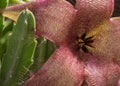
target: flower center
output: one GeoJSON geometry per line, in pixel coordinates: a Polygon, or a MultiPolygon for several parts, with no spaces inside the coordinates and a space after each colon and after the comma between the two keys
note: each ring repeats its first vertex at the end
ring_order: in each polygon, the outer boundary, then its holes
{"type": "Polygon", "coordinates": [[[94,48],[94,46],[92,46],[92,44],[94,41],[93,37],[95,36],[87,37],[86,39],[86,33],[85,33],[82,35],[77,37],[76,43],[77,47],[77,49],[81,50],[79,49],[81,49],[86,53],[88,53],[89,52],[87,48],[88,47],[94,48]]]}

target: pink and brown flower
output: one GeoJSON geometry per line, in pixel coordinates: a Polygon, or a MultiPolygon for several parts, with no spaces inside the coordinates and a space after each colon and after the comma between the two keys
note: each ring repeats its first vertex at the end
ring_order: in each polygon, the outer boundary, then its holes
{"type": "MultiPolygon", "coordinates": [[[[46,38],[53,42],[57,47],[56,51],[53,54],[37,73],[36,73],[26,82],[24,86],[120,86],[120,17],[110,18],[113,11],[114,4],[114,0],[76,0],[76,3],[71,3],[75,5],[74,6],[65,0],[37,0],[26,4],[18,5],[6,8],[4,14],[7,18],[10,15],[6,15],[7,13],[12,11],[12,14],[17,15],[18,15],[18,11],[20,11],[26,8],[30,9],[33,13],[35,16],[37,25],[36,28],[36,35],[45,37],[46,38]]],[[[16,20],[17,17],[13,16],[11,18],[16,20]]]]}

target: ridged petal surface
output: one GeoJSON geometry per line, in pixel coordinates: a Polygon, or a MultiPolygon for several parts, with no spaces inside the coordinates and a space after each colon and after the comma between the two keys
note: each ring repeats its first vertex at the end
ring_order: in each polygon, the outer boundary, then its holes
{"type": "Polygon", "coordinates": [[[30,78],[24,86],[80,86],[82,83],[84,75],[84,64],[80,61],[77,59],[76,55],[72,54],[70,50],[66,47],[60,47],[60,48],[55,51],[55,52],[50,58],[37,73],[30,78]]]}
{"type": "Polygon", "coordinates": [[[78,11],[74,27],[76,27],[74,28],[79,30],[77,32],[81,33],[79,34],[83,33],[88,32],[103,22],[107,20],[109,20],[110,17],[112,13],[114,6],[114,0],[76,0],[76,3],[75,7],[78,11]]]}
{"type": "Polygon", "coordinates": [[[85,69],[86,75],[85,80],[88,85],[89,86],[119,86],[118,83],[119,85],[120,75],[120,67],[116,64],[118,63],[116,63],[112,60],[102,59],[102,57],[98,59],[98,58],[92,55],[89,54],[84,57],[85,58],[87,59],[85,61],[86,65],[85,69]]]}
{"type": "Polygon", "coordinates": [[[69,39],[68,36],[71,29],[70,28],[72,24],[72,22],[74,19],[76,12],[76,11],[72,5],[68,2],[64,0],[43,0],[43,2],[39,1],[41,2],[36,2],[36,5],[32,8],[32,12],[33,12],[36,18],[37,24],[37,29],[36,33],[37,35],[41,35],[45,37],[53,42],[58,45],[63,44],[69,39]]]}

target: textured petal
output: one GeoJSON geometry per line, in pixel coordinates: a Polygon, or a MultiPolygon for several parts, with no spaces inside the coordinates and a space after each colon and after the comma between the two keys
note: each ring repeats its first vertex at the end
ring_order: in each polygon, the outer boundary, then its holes
{"type": "Polygon", "coordinates": [[[88,57],[89,57],[86,63],[87,63],[86,66],[85,70],[86,72],[86,81],[88,84],[88,86],[119,86],[118,83],[119,85],[120,73],[120,67],[115,63],[111,61],[102,59],[96,59],[92,56],[89,55],[88,57]]]}
{"type": "Polygon", "coordinates": [[[43,66],[37,73],[30,78],[24,86],[79,86],[82,84],[84,73],[83,75],[84,69],[83,71],[84,65],[84,64],[78,60],[77,61],[77,57],[71,53],[71,52],[68,48],[64,47],[60,47],[62,48],[57,49],[55,53],[52,56],[43,66]]]}
{"type": "Polygon", "coordinates": [[[67,40],[69,39],[68,36],[70,30],[71,30],[70,28],[72,24],[72,20],[74,19],[76,12],[76,11],[72,5],[66,1],[64,0],[45,0],[44,2],[40,3],[38,3],[35,7],[34,5],[33,12],[35,14],[37,23],[37,35],[41,35],[47,38],[52,41],[58,45],[62,43],[62,44],[67,40]]]}
{"type": "Polygon", "coordinates": [[[76,11],[72,5],[68,2],[64,0],[38,0],[36,1],[35,1],[28,3],[20,5],[11,6],[5,9],[5,12],[4,10],[3,15],[16,21],[18,16],[19,12],[24,9],[27,8],[31,10],[35,16],[37,25],[36,24],[37,28],[36,33],[37,35],[41,35],[47,38],[52,41],[58,45],[65,42],[65,41],[69,39],[67,36],[68,36],[70,30],[71,30],[70,28],[72,24],[72,20],[73,20],[76,14],[76,11]]]}
{"type": "Polygon", "coordinates": [[[113,10],[114,6],[114,0],[76,0],[76,4],[75,6],[78,11],[78,13],[76,19],[74,28],[78,29],[79,33],[83,33],[87,32],[92,29],[95,28],[95,27],[101,25],[99,24],[109,19],[113,10]]]}
{"type": "Polygon", "coordinates": [[[98,30],[100,31],[93,37],[94,41],[92,44],[93,48],[89,47],[88,48],[88,49],[90,53],[98,58],[107,59],[111,59],[117,61],[120,65],[120,18],[113,18],[108,22],[107,22],[102,25],[100,25],[102,26],[96,29],[100,29],[102,30],[98,30]]]}
{"type": "Polygon", "coordinates": [[[98,28],[97,34],[93,36],[94,42],[92,44],[93,47],[89,47],[87,46],[89,53],[83,53],[82,51],[83,55],[81,57],[86,64],[85,70],[86,72],[86,81],[88,85],[89,86],[119,86],[120,72],[120,18],[112,18],[110,21],[106,22],[105,22],[101,25],[96,28],[97,30],[98,28]]]}

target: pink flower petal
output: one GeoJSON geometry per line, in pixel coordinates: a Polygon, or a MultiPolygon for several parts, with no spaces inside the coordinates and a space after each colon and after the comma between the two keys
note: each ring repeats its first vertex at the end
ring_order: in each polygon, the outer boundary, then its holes
{"type": "Polygon", "coordinates": [[[76,4],[75,6],[78,11],[78,13],[76,18],[75,27],[74,25],[75,29],[81,30],[79,32],[79,33],[90,32],[88,31],[94,28],[102,23],[107,20],[109,20],[110,17],[114,7],[114,0],[76,0],[76,4]]]}
{"type": "Polygon", "coordinates": [[[37,25],[37,29],[36,33],[37,35],[41,35],[47,38],[53,42],[58,45],[60,44],[64,44],[65,41],[69,39],[68,37],[69,33],[71,30],[70,28],[72,24],[72,22],[75,16],[76,12],[76,11],[72,5],[66,1],[64,0],[45,0],[44,2],[36,4],[36,6],[34,6],[32,10],[34,14],[36,17],[37,25]]]}
{"type": "Polygon", "coordinates": [[[95,59],[94,57],[90,57],[89,55],[89,59],[87,56],[88,59],[86,63],[88,63],[85,65],[87,65],[85,69],[86,73],[86,81],[88,84],[88,86],[119,86],[118,83],[119,85],[120,73],[120,67],[115,63],[109,60],[99,59],[95,59]]]}
{"type": "Polygon", "coordinates": [[[60,48],[56,50],[56,51],[51,57],[43,66],[40,70],[27,81],[24,86],[80,86],[82,83],[84,74],[83,67],[84,69],[84,64],[80,61],[79,61],[75,55],[73,55],[69,49],[65,47],[60,47],[60,48]]]}

